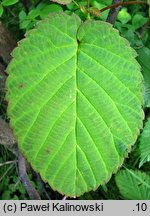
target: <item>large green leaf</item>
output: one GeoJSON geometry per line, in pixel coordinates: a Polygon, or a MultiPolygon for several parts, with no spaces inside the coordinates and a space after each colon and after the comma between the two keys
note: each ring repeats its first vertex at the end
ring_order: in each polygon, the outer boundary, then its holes
{"type": "Polygon", "coordinates": [[[125,199],[136,200],[149,200],[150,198],[150,176],[143,172],[126,169],[127,170],[121,170],[115,177],[117,185],[120,191],[120,192],[125,199]]]}
{"type": "Polygon", "coordinates": [[[147,122],[145,124],[144,128],[142,132],[139,140],[140,140],[139,146],[140,152],[140,162],[139,166],[141,167],[145,162],[149,162],[150,160],[150,116],[147,120],[147,122]]]}
{"type": "Polygon", "coordinates": [[[145,93],[144,96],[144,103],[145,107],[150,107],[150,49],[146,47],[144,47],[140,49],[139,48],[138,53],[139,55],[137,59],[138,59],[139,62],[142,67],[142,71],[144,78],[145,93]]]}
{"type": "Polygon", "coordinates": [[[13,59],[8,68],[9,76],[7,83],[7,98],[9,102],[8,113],[10,117],[10,123],[20,148],[28,160],[36,171],[40,172],[42,178],[50,184],[52,188],[68,196],[78,196],[89,190],[94,189],[108,181],[112,175],[123,162],[124,158],[136,140],[139,130],[142,126],[143,112],[141,108],[142,102],[142,76],[139,70],[139,66],[134,58],[136,54],[134,50],[130,48],[126,40],[120,37],[117,31],[109,24],[104,22],[88,20],[84,23],[75,15],[69,16],[63,13],[51,14],[51,16],[38,24],[37,28],[26,35],[27,38],[21,41],[13,53],[13,59]]]}

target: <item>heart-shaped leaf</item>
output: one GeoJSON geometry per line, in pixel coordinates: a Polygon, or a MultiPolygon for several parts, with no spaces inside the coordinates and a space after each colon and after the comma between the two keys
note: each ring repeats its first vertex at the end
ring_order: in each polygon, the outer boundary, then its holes
{"type": "Polygon", "coordinates": [[[88,20],[84,23],[75,15],[69,16],[63,13],[53,14],[47,19],[39,23],[36,29],[31,31],[27,34],[25,39],[21,41],[13,53],[13,59],[8,68],[9,76],[7,82],[7,98],[9,102],[8,113],[10,117],[10,123],[14,131],[15,136],[18,141],[20,149],[36,171],[40,173],[43,179],[49,183],[52,188],[68,196],[78,196],[89,190],[94,189],[108,181],[112,175],[123,162],[124,158],[136,140],[139,130],[142,126],[143,112],[141,107],[143,90],[142,76],[139,70],[139,66],[134,58],[136,55],[134,50],[130,48],[126,40],[120,37],[117,31],[109,24],[104,22],[88,20]]]}

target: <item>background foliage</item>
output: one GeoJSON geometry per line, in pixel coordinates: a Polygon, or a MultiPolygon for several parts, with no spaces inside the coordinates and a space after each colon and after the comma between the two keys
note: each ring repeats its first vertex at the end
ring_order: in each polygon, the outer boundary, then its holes
{"type": "MultiPolygon", "coordinates": [[[[111,179],[107,185],[104,185],[97,190],[83,195],[78,199],[150,199],[150,134],[150,88],[150,28],[149,7],[144,4],[130,5],[122,7],[117,17],[114,27],[117,28],[122,36],[129,40],[132,47],[137,51],[138,55],[137,59],[141,65],[141,70],[143,74],[144,78],[145,91],[144,96],[144,106],[145,116],[144,127],[137,141],[128,157],[125,161],[122,169],[115,175],[111,179]]],[[[89,14],[85,9],[87,5],[87,0],[81,0],[73,1],[67,5],[61,5],[47,0],[43,1],[35,0],[28,1],[6,0],[2,0],[0,3],[0,18],[2,22],[14,36],[17,41],[23,38],[25,33],[29,30],[33,28],[38,21],[48,16],[52,12],[64,11],[68,14],[77,13],[82,20],[89,18],[89,14]]],[[[18,176],[17,159],[13,154],[0,145],[0,199],[29,199],[24,187],[21,183],[18,176]],[[11,163],[5,164],[7,161],[11,161],[11,163]]],[[[48,199],[49,195],[53,199],[60,199],[63,197],[50,189],[48,185],[44,184],[36,173],[35,173],[29,168],[30,172],[29,176],[38,191],[42,196],[43,199],[48,199]]],[[[107,10],[101,13],[96,9],[100,10],[105,7],[112,4],[112,0],[91,0],[90,10],[91,10],[90,16],[102,20],[106,21],[109,11],[107,10]]],[[[0,110],[0,116],[7,119],[6,113],[1,103],[0,110]]]]}

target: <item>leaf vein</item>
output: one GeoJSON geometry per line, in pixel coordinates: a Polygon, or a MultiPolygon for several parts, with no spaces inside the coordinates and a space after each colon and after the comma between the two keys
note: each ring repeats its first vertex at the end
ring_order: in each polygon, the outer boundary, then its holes
{"type": "Polygon", "coordinates": [[[99,154],[100,158],[102,161],[107,171],[108,173],[108,171],[105,161],[100,152],[94,139],[90,133],[89,132],[89,131],[86,126],[80,118],[78,117],[79,120],[84,127],[88,135],[92,141],[96,148],[99,154]]]}
{"type": "MultiPolygon", "coordinates": [[[[59,120],[64,114],[72,105],[74,102],[74,101],[66,108],[65,109],[59,116],[55,121],[51,127],[45,139],[45,140],[41,145],[38,151],[34,157],[34,160],[37,160],[38,155],[41,149],[45,144],[51,133],[53,129],[59,120]]],[[[59,148],[58,151],[57,150],[56,155],[59,153],[59,148]]],[[[52,159],[51,160],[55,159],[55,154],[52,159]]]]}
{"type": "Polygon", "coordinates": [[[100,87],[99,83],[88,74],[84,71],[82,69],[81,71],[88,77],[95,83],[96,83],[97,86],[102,90],[104,91],[102,92],[106,92],[105,93],[110,99],[118,112],[120,116],[126,125],[130,133],[133,135],[132,132],[131,127],[130,129],[129,125],[121,113],[118,107],[107,91],[101,86],[100,87]]]}
{"type": "Polygon", "coordinates": [[[114,78],[116,78],[121,85],[126,89],[128,89],[128,90],[132,95],[138,99],[138,101],[140,101],[138,97],[135,95],[133,91],[130,91],[132,90],[121,81],[123,80],[120,80],[114,73],[113,74],[111,70],[107,68],[103,65],[101,64],[103,63],[99,63],[96,59],[92,57],[88,54],[82,50],[80,48],[80,51],[86,55],[86,56],[95,61],[98,66],[101,67],[105,68],[110,74],[114,76],[114,78]]]}
{"type": "Polygon", "coordinates": [[[36,122],[38,118],[38,117],[42,110],[52,98],[62,89],[65,84],[71,80],[74,76],[72,76],[72,77],[66,80],[57,90],[52,96],[52,97],[51,97],[42,105],[37,114],[35,119],[31,125],[28,129],[24,136],[24,139],[22,141],[22,145],[23,143],[24,142],[26,137],[28,133],[32,128],[36,122]]]}
{"type": "Polygon", "coordinates": [[[68,59],[59,65],[55,67],[55,68],[50,71],[47,72],[42,78],[39,82],[32,86],[30,87],[32,88],[30,88],[23,94],[18,98],[16,103],[15,103],[11,109],[14,109],[15,107],[24,96],[32,91],[34,90],[32,89],[34,89],[39,85],[40,85],[43,80],[51,73],[60,67],[67,62],[73,58],[73,55],[72,57],[68,59]]]}

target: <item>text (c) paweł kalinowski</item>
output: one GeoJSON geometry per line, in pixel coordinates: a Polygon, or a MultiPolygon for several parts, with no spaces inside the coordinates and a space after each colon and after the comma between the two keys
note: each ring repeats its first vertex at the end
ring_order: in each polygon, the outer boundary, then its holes
{"type": "Polygon", "coordinates": [[[71,204],[68,202],[63,204],[58,202],[53,203],[49,203],[42,205],[44,204],[28,204],[24,202],[20,204],[20,211],[29,211],[34,212],[34,211],[38,212],[49,211],[81,211],[87,212],[96,211],[103,211],[104,209],[103,203],[97,203],[97,202],[93,204],[71,204]]]}

